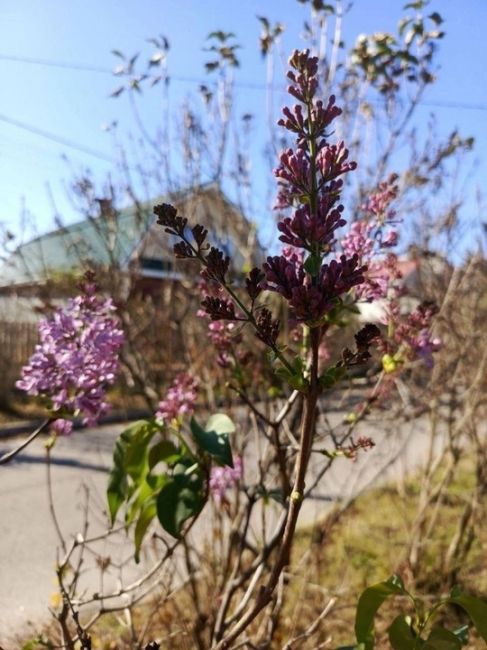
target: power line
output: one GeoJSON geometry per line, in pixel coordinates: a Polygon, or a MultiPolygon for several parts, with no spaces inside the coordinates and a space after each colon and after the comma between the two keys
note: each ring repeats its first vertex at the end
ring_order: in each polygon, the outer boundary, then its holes
{"type": "MultiPolygon", "coordinates": [[[[13,118],[0,114],[0,121],[57,143],[69,148],[113,164],[113,158],[102,152],[53,133],[13,118]]],[[[100,67],[77,63],[72,63],[43,59],[6,55],[0,54],[0,60],[62,68],[71,70],[113,74],[111,70],[100,67]]],[[[419,105],[444,108],[487,111],[487,104],[470,104],[448,101],[422,101],[419,105]]],[[[254,82],[235,82],[236,87],[261,90],[268,88],[265,84],[254,82]]],[[[170,78],[175,81],[202,84],[204,80],[193,77],[173,76],[170,78]]]]}
{"type": "MultiPolygon", "coordinates": [[[[0,60],[44,66],[86,72],[95,72],[113,76],[114,73],[112,69],[75,62],[65,62],[48,59],[25,57],[10,55],[0,54],[0,60]]],[[[178,76],[169,75],[170,80],[178,82],[198,84],[204,84],[207,80],[196,77],[176,75],[178,76]]],[[[258,82],[241,81],[234,84],[242,88],[258,90],[265,90],[268,85],[258,82]]],[[[275,88],[285,90],[285,86],[279,87],[275,86],[275,88]]]]}
{"type": "MultiPolygon", "coordinates": [[[[0,54],[0,60],[38,65],[50,67],[54,67],[76,71],[93,72],[109,75],[113,75],[113,70],[99,66],[74,62],[66,62],[47,59],[17,56],[4,54],[0,54]]],[[[487,111],[487,104],[481,103],[467,103],[436,100],[425,100],[418,103],[419,105],[441,108],[466,110],[487,111]]],[[[265,90],[269,87],[264,83],[245,81],[235,81],[235,86],[244,89],[265,90]]],[[[202,84],[207,83],[207,80],[201,78],[188,76],[178,76],[168,75],[172,81],[187,83],[202,84]]],[[[281,90],[285,90],[285,86],[273,86],[274,89],[281,90]]]]}
{"type": "Polygon", "coordinates": [[[64,146],[81,152],[108,162],[113,163],[113,158],[102,152],[97,150],[83,145],[71,140],[42,129],[40,129],[34,126],[7,116],[0,113],[0,122],[2,122],[50,140],[64,146]]]}
{"type": "Polygon", "coordinates": [[[0,54],[0,60],[9,61],[19,63],[25,63],[50,67],[55,67],[79,71],[94,72],[106,74],[113,74],[110,69],[88,64],[71,62],[65,62],[39,58],[26,57],[11,55],[6,55],[0,54]]]}
{"type": "Polygon", "coordinates": [[[419,102],[420,105],[427,106],[442,108],[448,108],[455,109],[468,110],[487,111],[487,104],[470,104],[457,102],[445,101],[427,100],[419,102]]]}

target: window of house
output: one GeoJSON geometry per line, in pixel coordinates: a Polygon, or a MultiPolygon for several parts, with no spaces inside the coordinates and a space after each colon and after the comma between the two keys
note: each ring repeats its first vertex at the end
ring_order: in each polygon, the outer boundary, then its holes
{"type": "Polygon", "coordinates": [[[157,271],[162,272],[169,272],[173,270],[173,262],[169,260],[159,258],[145,257],[140,258],[140,265],[143,270],[157,271]]]}

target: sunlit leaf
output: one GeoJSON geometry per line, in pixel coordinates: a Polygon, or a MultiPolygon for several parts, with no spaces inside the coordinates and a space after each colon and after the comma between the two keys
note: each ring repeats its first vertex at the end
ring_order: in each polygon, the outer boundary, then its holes
{"type": "Polygon", "coordinates": [[[231,449],[228,437],[228,433],[233,432],[235,429],[231,420],[222,414],[218,414],[209,420],[206,430],[201,427],[193,417],[191,420],[190,427],[193,436],[200,449],[209,454],[219,462],[228,466],[233,467],[233,461],[231,449]]]}
{"type": "Polygon", "coordinates": [[[138,564],[140,560],[140,550],[143,539],[150,525],[157,513],[156,499],[154,497],[145,503],[140,512],[140,514],[135,527],[134,537],[135,553],[135,560],[138,564]]]}
{"type": "Polygon", "coordinates": [[[122,504],[131,495],[131,488],[128,477],[135,483],[141,479],[148,470],[147,452],[150,441],[158,428],[151,421],[138,421],[122,432],[115,444],[113,455],[113,464],[110,472],[107,493],[107,497],[111,522],[113,524],[118,511],[122,504]]]}
{"type": "Polygon", "coordinates": [[[378,610],[385,600],[391,596],[407,593],[400,577],[395,574],[386,581],[379,583],[368,588],[361,594],[358,604],[357,609],[355,625],[355,630],[357,641],[364,644],[365,650],[371,650],[374,646],[374,618],[378,610]]]}

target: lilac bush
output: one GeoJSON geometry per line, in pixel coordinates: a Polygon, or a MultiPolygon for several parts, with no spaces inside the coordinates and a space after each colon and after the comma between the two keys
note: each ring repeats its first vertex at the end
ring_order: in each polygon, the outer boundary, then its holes
{"type": "MultiPolygon", "coordinates": [[[[235,326],[239,339],[245,327],[250,327],[256,336],[270,351],[269,357],[275,373],[283,377],[303,397],[296,453],[285,454],[278,448],[283,489],[278,497],[285,506],[285,513],[268,579],[261,587],[259,595],[234,625],[221,627],[215,632],[216,648],[228,648],[271,600],[282,571],[288,562],[299,513],[305,494],[305,481],[316,432],[316,413],[319,396],[345,377],[350,368],[364,364],[370,357],[369,348],[378,342],[380,331],[376,325],[368,324],[355,334],[355,350],[343,349],[338,361],[326,367],[329,357],[326,342],[329,331],[336,327],[345,312],[360,299],[370,300],[387,294],[386,288],[361,296],[360,291],[363,286],[378,287],[390,280],[384,270],[393,265],[387,261],[369,277],[379,250],[394,243],[395,235],[389,231],[395,215],[387,209],[396,191],[387,184],[364,207],[371,223],[361,230],[357,228],[341,244],[338,230],[345,226],[344,207],[340,201],[344,176],[356,168],[344,143],[330,144],[328,140],[332,123],[341,113],[332,96],[326,104],[315,97],[318,90],[318,60],[307,51],[295,52],[290,59],[289,92],[300,104],[284,109],[280,124],[295,137],[296,146],[282,153],[275,173],[279,187],[276,206],[280,213],[278,224],[279,238],[285,247],[281,254],[268,257],[261,269],[255,267],[245,279],[242,289],[237,289],[230,277],[231,258],[207,242],[208,231],[199,224],[189,227],[187,218],[178,215],[176,208],[168,204],[156,205],[154,212],[167,233],[179,238],[173,249],[177,258],[198,259],[202,266],[203,290],[202,309],[211,322],[210,335],[221,357],[232,349],[232,334],[227,325],[235,326]],[[285,329],[296,331],[288,345],[282,340],[283,323],[273,312],[272,303],[262,301],[274,293],[288,305],[289,321],[285,329]]],[[[218,448],[227,443],[209,423],[205,431],[192,422],[191,431],[199,447],[220,462],[208,469],[204,457],[197,485],[204,485],[205,471],[208,482],[207,488],[217,503],[225,503],[227,489],[238,481],[242,467],[227,453],[225,461],[218,448]]],[[[350,458],[373,447],[374,441],[361,437],[355,440],[349,436],[348,444],[343,441],[340,453],[350,458]]],[[[186,516],[197,516],[207,495],[200,491],[192,497],[196,504],[188,508],[187,493],[180,492],[176,511],[184,508],[186,516]]],[[[164,527],[174,535],[180,532],[162,511],[162,503],[168,504],[164,487],[158,498],[158,516],[164,527]]],[[[268,488],[262,484],[254,494],[266,494],[268,488]]],[[[174,485],[182,480],[174,475],[174,485]]],[[[326,452],[332,460],[337,454],[326,452]]]]}
{"type": "MultiPolygon", "coordinates": [[[[397,177],[391,177],[365,200],[360,217],[343,236],[341,229],[348,225],[341,199],[345,176],[357,169],[343,141],[330,143],[333,122],[342,114],[332,95],[326,104],[318,97],[318,59],[305,50],[290,56],[289,93],[300,103],[283,109],[284,118],[279,123],[295,138],[295,146],[282,152],[275,173],[278,184],[276,208],[279,212],[277,227],[283,251],[266,259],[261,268],[253,268],[241,282],[233,282],[231,258],[207,241],[209,231],[200,224],[191,225],[171,204],[154,206],[158,224],[178,240],[174,247],[175,257],[201,262],[201,312],[209,321],[209,336],[217,352],[216,363],[232,374],[232,386],[260,423],[254,430],[265,434],[269,457],[256,463],[260,475],[256,483],[243,483],[243,453],[233,454],[230,440],[237,427],[225,413],[212,414],[203,426],[194,416],[199,379],[187,370],[176,377],[152,418],[131,424],[117,439],[107,491],[108,510],[112,526],[123,507],[125,527],[133,525],[135,558],[139,562],[142,541],[156,517],[168,537],[159,566],[171,558],[181,543],[191,573],[189,532],[212,496],[218,513],[230,514],[231,489],[239,489],[234,518],[225,561],[226,580],[216,588],[215,610],[200,619],[214,621],[201,637],[208,635],[213,650],[225,650],[231,646],[273,600],[290,558],[302,503],[309,495],[310,456],[317,452],[324,461],[324,471],[310,481],[316,485],[337,457],[355,460],[359,454],[372,450],[376,443],[368,436],[353,436],[354,426],[373,402],[369,399],[339,437],[322,438],[317,448],[319,407],[322,396],[351,374],[365,367],[376,347],[383,356],[376,386],[386,377],[392,378],[409,361],[419,355],[429,364],[438,343],[429,333],[434,310],[422,307],[410,315],[401,315],[399,307],[398,258],[390,249],[398,242],[397,219],[391,204],[398,192],[397,177]],[[248,353],[238,350],[247,333],[252,333],[251,346],[265,349],[270,373],[282,381],[285,401],[281,414],[270,418],[248,396],[242,370],[248,353]],[[369,322],[353,333],[354,348],[335,346],[333,336],[357,310],[358,303],[385,299],[387,332],[369,322]],[[264,507],[272,499],[282,508],[274,533],[268,539],[249,541],[256,502],[263,500],[264,507]],[[289,445],[282,442],[281,423],[296,405],[294,424],[288,430],[289,445]],[[249,550],[249,569],[243,567],[242,556],[249,550]],[[230,606],[238,591],[241,595],[240,605],[230,606]],[[259,583],[253,598],[247,597],[259,583]]],[[[117,355],[123,340],[110,300],[98,297],[92,284],[87,284],[83,295],[41,323],[41,341],[17,385],[28,393],[46,398],[54,414],[82,414],[86,423],[92,423],[106,410],[105,389],[114,382],[118,366],[117,355]]],[[[66,433],[70,425],[63,418],[55,424],[58,433],[66,433]]]]}

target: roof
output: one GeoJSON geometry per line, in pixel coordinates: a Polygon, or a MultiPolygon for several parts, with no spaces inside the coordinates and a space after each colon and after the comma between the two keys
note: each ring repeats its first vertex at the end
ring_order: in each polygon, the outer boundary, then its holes
{"type": "Polygon", "coordinates": [[[115,261],[122,266],[125,260],[129,259],[135,243],[140,240],[147,226],[148,215],[142,220],[132,209],[120,211],[112,220],[102,217],[88,219],[43,235],[19,247],[1,268],[1,285],[20,284],[44,281],[55,274],[71,273],[75,267],[81,266],[84,261],[90,261],[107,267],[111,261],[115,261]]]}
{"type": "MultiPolygon", "coordinates": [[[[0,286],[42,284],[58,275],[65,276],[78,271],[86,262],[103,267],[115,266],[125,270],[134,258],[141,254],[172,260],[171,238],[158,227],[154,227],[156,219],[153,210],[154,203],[165,200],[158,199],[119,211],[101,210],[105,214],[62,227],[34,239],[18,248],[0,269],[0,286]]],[[[192,190],[173,194],[165,199],[178,205],[189,203],[186,213],[196,213],[196,221],[201,221],[209,230],[211,239],[229,253],[239,253],[243,243],[242,237],[251,230],[251,226],[236,207],[232,205],[215,185],[205,185],[192,190]],[[231,210],[233,218],[228,220],[222,214],[214,214],[224,209],[231,210]],[[196,198],[200,203],[211,201],[210,207],[193,204],[196,198]],[[217,200],[226,207],[217,204],[217,200]]]]}

